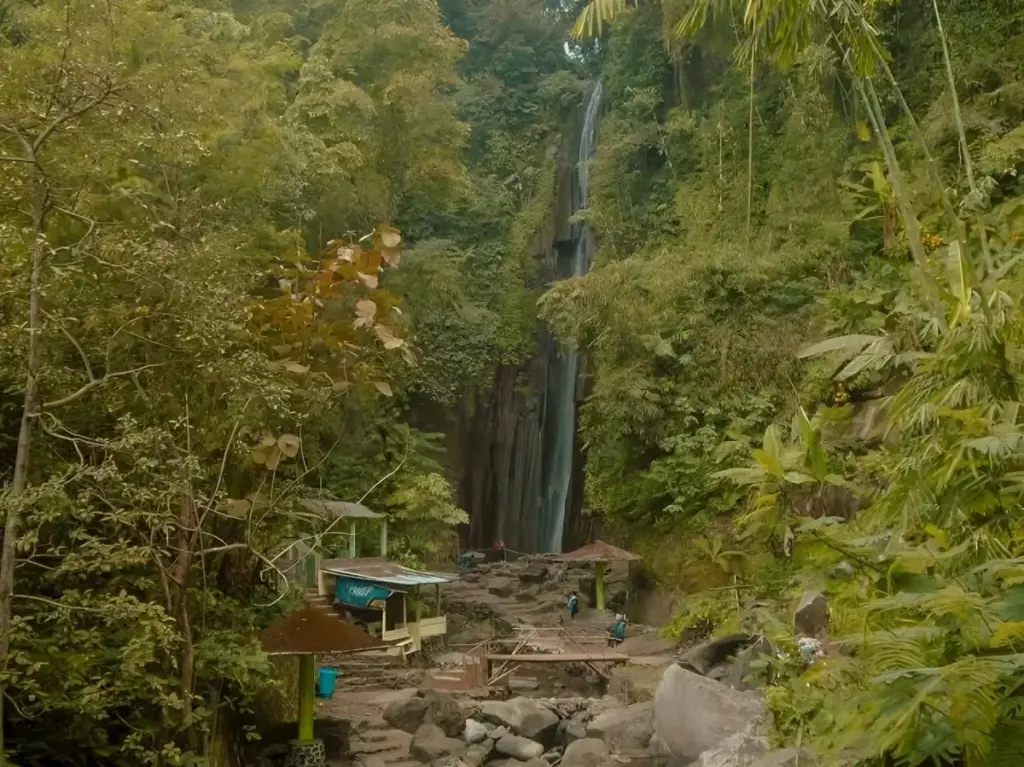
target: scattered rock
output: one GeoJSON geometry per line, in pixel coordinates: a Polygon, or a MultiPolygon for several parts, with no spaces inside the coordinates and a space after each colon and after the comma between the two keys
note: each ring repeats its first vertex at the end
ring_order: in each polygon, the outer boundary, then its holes
{"type": "Polygon", "coordinates": [[[459,704],[450,694],[434,691],[428,691],[419,693],[406,699],[393,702],[385,710],[383,716],[386,722],[394,728],[412,734],[424,723],[432,723],[438,725],[448,737],[459,737],[464,729],[465,718],[459,704]]]}
{"type": "Polygon", "coordinates": [[[424,720],[428,703],[424,697],[414,695],[407,699],[395,701],[387,706],[383,714],[384,720],[392,727],[411,734],[416,732],[424,720]]]}
{"type": "Polygon", "coordinates": [[[518,584],[514,583],[511,579],[506,580],[495,581],[488,586],[488,592],[500,598],[508,598],[514,596],[518,588],[518,584]]]}
{"type": "Polygon", "coordinates": [[[654,731],[653,726],[653,705],[649,702],[641,702],[600,714],[587,725],[585,731],[588,738],[602,739],[613,753],[624,754],[644,752],[647,748],[654,731]]]}
{"type": "Polygon", "coordinates": [[[462,757],[462,761],[469,767],[481,767],[487,760],[494,748],[494,741],[488,738],[481,742],[469,746],[466,750],[462,757]]]}
{"type": "Polygon", "coordinates": [[[561,767],[597,767],[610,760],[610,752],[608,746],[601,740],[594,738],[585,738],[576,741],[567,746],[561,762],[561,767]]]}
{"type": "Polygon", "coordinates": [[[427,703],[427,707],[424,721],[435,724],[441,728],[448,737],[459,737],[463,732],[465,725],[465,717],[459,704],[452,695],[435,691],[428,691],[424,696],[427,703]]]}
{"type": "Polygon", "coordinates": [[[507,734],[496,742],[495,749],[500,753],[524,762],[541,758],[545,751],[544,747],[539,743],[523,736],[507,734]]]}
{"type": "Polygon", "coordinates": [[[475,744],[480,743],[488,738],[488,730],[485,725],[473,719],[466,719],[464,727],[463,739],[470,744],[475,744]]]}
{"type": "Polygon", "coordinates": [[[829,624],[829,611],[827,601],[824,595],[820,592],[809,591],[804,594],[799,603],[794,616],[794,624],[797,632],[807,636],[816,637],[827,629],[829,624]]]}
{"type": "Polygon", "coordinates": [[[767,710],[762,698],[753,693],[736,691],[720,683],[691,672],[674,663],[666,669],[654,699],[654,729],[660,739],[674,756],[681,759],[697,759],[704,752],[717,747],[729,737],[738,733],[762,734],[766,730],[767,710]]]}
{"type": "Polygon", "coordinates": [[[448,755],[434,760],[431,764],[431,767],[465,767],[464,763],[460,757],[452,755],[448,755]]]}
{"type": "Polygon", "coordinates": [[[490,732],[490,737],[495,740],[499,739],[505,735],[509,733],[509,728],[502,726],[498,726],[493,728],[490,732]]]}
{"type": "Polygon", "coordinates": [[[524,583],[542,583],[547,579],[548,573],[548,568],[543,564],[538,562],[530,565],[519,574],[519,580],[524,583]]]}
{"type": "Polygon", "coordinates": [[[410,756],[419,761],[429,763],[446,756],[461,755],[466,749],[465,744],[460,740],[448,737],[438,725],[426,722],[415,731],[409,749],[410,756]]]}
{"type": "Polygon", "coordinates": [[[517,696],[507,701],[487,701],[481,707],[481,714],[484,719],[498,725],[507,726],[514,733],[547,745],[552,745],[559,721],[558,715],[553,711],[536,700],[517,696]]]}

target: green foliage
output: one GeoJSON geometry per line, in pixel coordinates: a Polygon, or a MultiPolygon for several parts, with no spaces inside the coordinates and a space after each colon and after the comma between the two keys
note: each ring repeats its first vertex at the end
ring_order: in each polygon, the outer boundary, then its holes
{"type": "Polygon", "coordinates": [[[455,114],[456,63],[465,46],[442,24],[434,2],[246,4],[238,14],[186,5],[137,3],[100,14],[85,3],[5,3],[0,10],[0,315],[1,432],[16,437],[0,444],[0,512],[6,524],[4,562],[13,572],[9,648],[0,661],[6,753],[22,765],[80,762],[126,765],[207,763],[214,724],[276,686],[275,672],[257,642],[258,631],[297,602],[282,569],[295,540],[316,540],[325,522],[300,510],[295,499],[322,490],[351,500],[366,495],[396,518],[395,539],[413,558],[438,548],[461,521],[435,450],[407,449],[408,465],[377,434],[411,435],[400,403],[417,356],[390,274],[400,264],[403,233],[379,221],[384,214],[417,226],[427,213],[457,205],[467,188],[462,155],[467,131],[455,114]]]}

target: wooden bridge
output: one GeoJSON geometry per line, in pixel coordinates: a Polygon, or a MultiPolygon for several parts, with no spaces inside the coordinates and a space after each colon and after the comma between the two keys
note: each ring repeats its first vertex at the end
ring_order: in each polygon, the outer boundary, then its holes
{"type": "Polygon", "coordinates": [[[597,634],[575,631],[562,627],[539,628],[533,627],[516,627],[518,635],[507,640],[489,640],[472,646],[464,651],[462,669],[437,675],[433,680],[450,689],[469,689],[484,688],[497,684],[511,675],[522,665],[528,663],[554,664],[581,663],[606,679],[608,675],[604,667],[628,662],[629,656],[608,647],[608,633],[597,634]],[[514,643],[512,652],[498,652],[496,645],[514,643]]]}

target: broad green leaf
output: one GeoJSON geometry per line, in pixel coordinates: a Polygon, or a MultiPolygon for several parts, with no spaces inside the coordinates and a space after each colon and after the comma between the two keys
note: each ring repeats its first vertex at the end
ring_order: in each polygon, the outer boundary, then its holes
{"type": "Polygon", "coordinates": [[[390,397],[394,395],[391,387],[389,383],[381,381],[377,381],[372,384],[380,393],[386,397],[390,397]]]}
{"type": "Polygon", "coordinates": [[[293,361],[288,361],[283,364],[283,367],[290,372],[303,375],[309,372],[309,366],[293,361]]]}
{"type": "Polygon", "coordinates": [[[862,350],[870,344],[879,340],[879,336],[856,334],[851,334],[821,341],[801,350],[797,353],[798,358],[806,358],[820,355],[835,351],[842,351],[854,353],[862,350]]]}

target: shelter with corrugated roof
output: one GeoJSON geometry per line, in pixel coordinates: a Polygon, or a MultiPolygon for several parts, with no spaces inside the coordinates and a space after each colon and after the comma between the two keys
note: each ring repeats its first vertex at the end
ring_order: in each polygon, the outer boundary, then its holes
{"type": "Polygon", "coordinates": [[[368,632],[404,652],[420,650],[423,639],[446,635],[447,619],[443,611],[440,598],[440,585],[454,579],[449,575],[411,569],[385,559],[367,557],[363,558],[323,559],[319,562],[319,595],[331,599],[336,609],[348,614],[366,628],[368,632]]]}
{"type": "Polygon", "coordinates": [[[614,562],[629,562],[641,559],[637,555],[602,541],[596,540],[573,551],[559,555],[560,561],[573,562],[589,562],[594,564],[595,572],[595,585],[596,607],[601,610],[605,609],[605,565],[614,562]]]}
{"type": "MultiPolygon", "coordinates": [[[[315,563],[317,597],[337,612],[403,654],[419,650],[424,639],[447,634],[447,620],[440,604],[440,585],[455,578],[447,575],[411,569],[388,560],[388,539],[387,516],[373,511],[362,504],[313,498],[298,501],[305,510],[336,522],[349,522],[347,551],[336,551],[338,558],[322,558],[316,553],[309,554],[315,563]],[[360,556],[358,525],[367,521],[379,525],[379,550],[377,556],[360,556]]],[[[320,546],[330,549],[329,538],[320,546]]]]}

